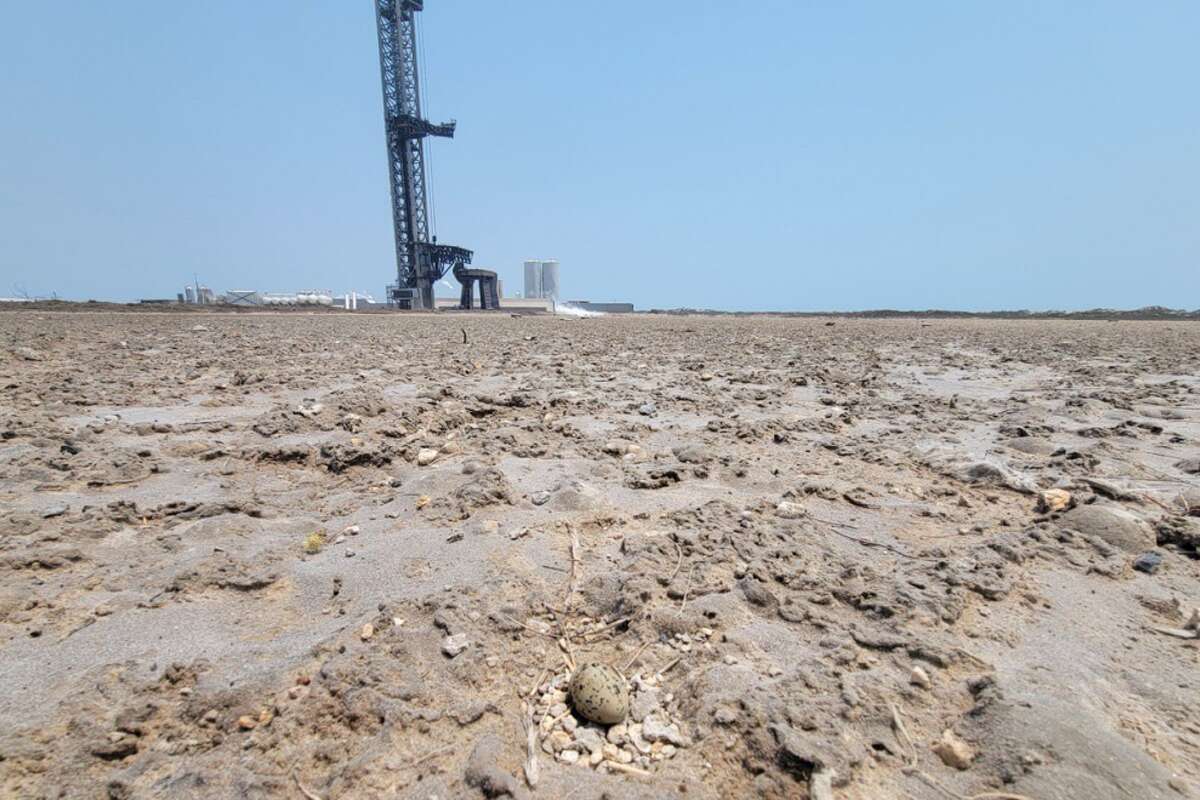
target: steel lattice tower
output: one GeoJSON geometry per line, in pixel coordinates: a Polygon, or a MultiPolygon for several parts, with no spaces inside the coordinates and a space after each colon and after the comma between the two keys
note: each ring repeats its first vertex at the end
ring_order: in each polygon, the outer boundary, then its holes
{"type": "Polygon", "coordinates": [[[389,170],[397,262],[397,283],[388,287],[389,304],[408,309],[430,309],[434,308],[433,285],[455,266],[471,263],[473,253],[467,249],[439,244],[430,236],[424,139],[428,136],[453,138],[457,123],[433,124],[423,118],[422,109],[415,15],[423,10],[424,0],[373,0],[376,7],[382,77],[389,170]]]}

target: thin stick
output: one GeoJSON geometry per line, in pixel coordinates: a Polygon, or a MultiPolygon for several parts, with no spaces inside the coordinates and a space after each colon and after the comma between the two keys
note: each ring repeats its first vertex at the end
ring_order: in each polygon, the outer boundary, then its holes
{"type": "Polygon", "coordinates": [[[453,752],[457,748],[451,746],[432,751],[409,762],[401,768],[406,769],[414,767],[433,758],[453,752]]]}
{"type": "Polygon", "coordinates": [[[689,571],[688,580],[678,613],[677,614],[682,616],[691,589],[693,576],[696,568],[694,563],[689,571]]]}
{"type": "Polygon", "coordinates": [[[616,762],[612,761],[604,761],[608,768],[616,771],[641,777],[651,777],[651,773],[645,770],[616,762]]]}
{"type": "Polygon", "coordinates": [[[1200,633],[1189,630],[1155,626],[1146,626],[1148,630],[1181,639],[1195,639],[1200,638],[1200,633]]]}
{"type": "Polygon", "coordinates": [[[564,655],[564,659],[570,671],[574,672],[576,668],[576,661],[573,655],[573,652],[569,644],[565,638],[558,638],[558,644],[564,655]]]}
{"type": "Polygon", "coordinates": [[[914,743],[905,726],[898,708],[895,704],[891,704],[890,707],[893,727],[902,744],[908,751],[907,760],[910,766],[916,766],[917,761],[916,748],[914,743]]]}
{"type": "Polygon", "coordinates": [[[684,554],[682,548],[677,541],[673,541],[678,552],[678,562],[676,567],[668,581],[668,585],[674,581],[678,574],[682,566],[684,558],[684,554]]]}
{"type": "Polygon", "coordinates": [[[513,619],[505,615],[497,615],[502,619],[512,624],[518,625],[531,632],[544,636],[555,641],[558,637],[550,633],[541,631],[525,623],[513,619]]]}
{"type": "Polygon", "coordinates": [[[292,776],[300,792],[309,800],[322,800],[322,798],[318,795],[306,788],[295,771],[293,771],[292,776]]]}
{"type": "Polygon", "coordinates": [[[524,769],[526,782],[531,789],[535,789],[540,778],[540,772],[537,757],[537,748],[538,726],[533,724],[528,703],[523,702],[523,719],[527,740],[527,751],[524,769]]]}
{"type": "Polygon", "coordinates": [[[857,537],[841,532],[836,528],[844,528],[852,530],[859,530],[855,526],[824,519],[810,515],[813,520],[830,526],[830,532],[842,538],[870,548],[879,548],[887,550],[903,558],[911,560],[928,561],[935,560],[912,555],[894,546],[857,537]]]}
{"type": "Polygon", "coordinates": [[[572,524],[569,529],[570,535],[570,551],[571,563],[567,596],[565,607],[569,610],[572,598],[575,593],[576,581],[579,561],[578,548],[579,546],[577,533],[575,528],[572,524]]]}
{"type": "Polygon", "coordinates": [[[525,697],[528,698],[532,698],[534,694],[536,694],[540,687],[542,682],[549,673],[549,669],[544,668],[532,688],[525,697]]]}
{"type": "Polygon", "coordinates": [[[640,656],[644,650],[652,644],[654,640],[650,640],[643,643],[629,660],[622,671],[626,673],[630,670],[634,663],[640,656]]]}
{"type": "Polygon", "coordinates": [[[582,637],[589,642],[594,637],[598,636],[624,623],[632,622],[632,617],[626,617],[614,621],[605,625],[601,628],[597,630],[582,634],[582,637]]]}

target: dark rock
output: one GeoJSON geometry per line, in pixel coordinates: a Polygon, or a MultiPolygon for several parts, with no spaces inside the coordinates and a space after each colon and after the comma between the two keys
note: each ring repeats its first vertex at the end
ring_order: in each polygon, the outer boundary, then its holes
{"type": "Polygon", "coordinates": [[[91,754],[103,760],[112,761],[119,760],[134,755],[139,751],[138,737],[127,734],[123,734],[114,741],[107,738],[91,748],[91,754]]]}
{"type": "Polygon", "coordinates": [[[906,637],[886,632],[870,632],[852,628],[851,635],[855,642],[861,646],[869,649],[889,651],[909,646],[910,640],[906,637]]]}
{"type": "Polygon", "coordinates": [[[1163,559],[1161,554],[1154,552],[1148,552],[1138,557],[1134,562],[1133,566],[1135,570],[1151,575],[1155,574],[1161,566],[1163,559]]]}
{"type": "MultiPolygon", "coordinates": [[[[1194,557],[1200,556],[1200,519],[1196,515],[1191,517],[1174,516],[1165,518],[1158,523],[1157,530],[1157,541],[1160,546],[1174,546],[1194,557]]],[[[1197,510],[1192,509],[1194,515],[1197,510]]]]}
{"type": "Polygon", "coordinates": [[[740,580],[738,585],[746,599],[753,605],[772,611],[778,608],[779,602],[775,595],[758,581],[750,577],[740,580]]]}

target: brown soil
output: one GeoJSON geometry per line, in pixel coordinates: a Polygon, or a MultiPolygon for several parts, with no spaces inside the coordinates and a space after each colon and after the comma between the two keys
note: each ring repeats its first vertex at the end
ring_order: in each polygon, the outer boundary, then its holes
{"type": "Polygon", "coordinates": [[[1185,637],[1200,596],[1200,326],[1167,322],[806,319],[666,316],[581,319],[499,316],[84,313],[20,310],[0,317],[0,795],[37,798],[250,797],[822,798],[961,798],[1193,798],[1200,783],[1199,639],[1185,637]],[[635,687],[628,734],[589,724],[561,703],[571,664],[609,663],[635,687]],[[526,724],[531,724],[537,786],[528,783],[526,724]]]}

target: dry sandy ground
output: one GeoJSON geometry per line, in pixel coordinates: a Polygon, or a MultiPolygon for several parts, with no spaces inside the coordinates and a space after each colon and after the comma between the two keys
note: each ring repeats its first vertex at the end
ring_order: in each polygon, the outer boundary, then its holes
{"type": "Polygon", "coordinates": [[[1037,800],[1196,797],[1200,781],[1199,642],[1187,627],[1200,598],[1200,325],[1185,323],[898,321],[675,317],[571,319],[495,316],[195,315],[0,312],[0,795],[7,797],[323,798],[527,796],[549,798],[1027,798],[1037,800]],[[583,723],[560,692],[569,665],[603,661],[623,671],[636,690],[631,719],[611,730],[583,723]]]}

